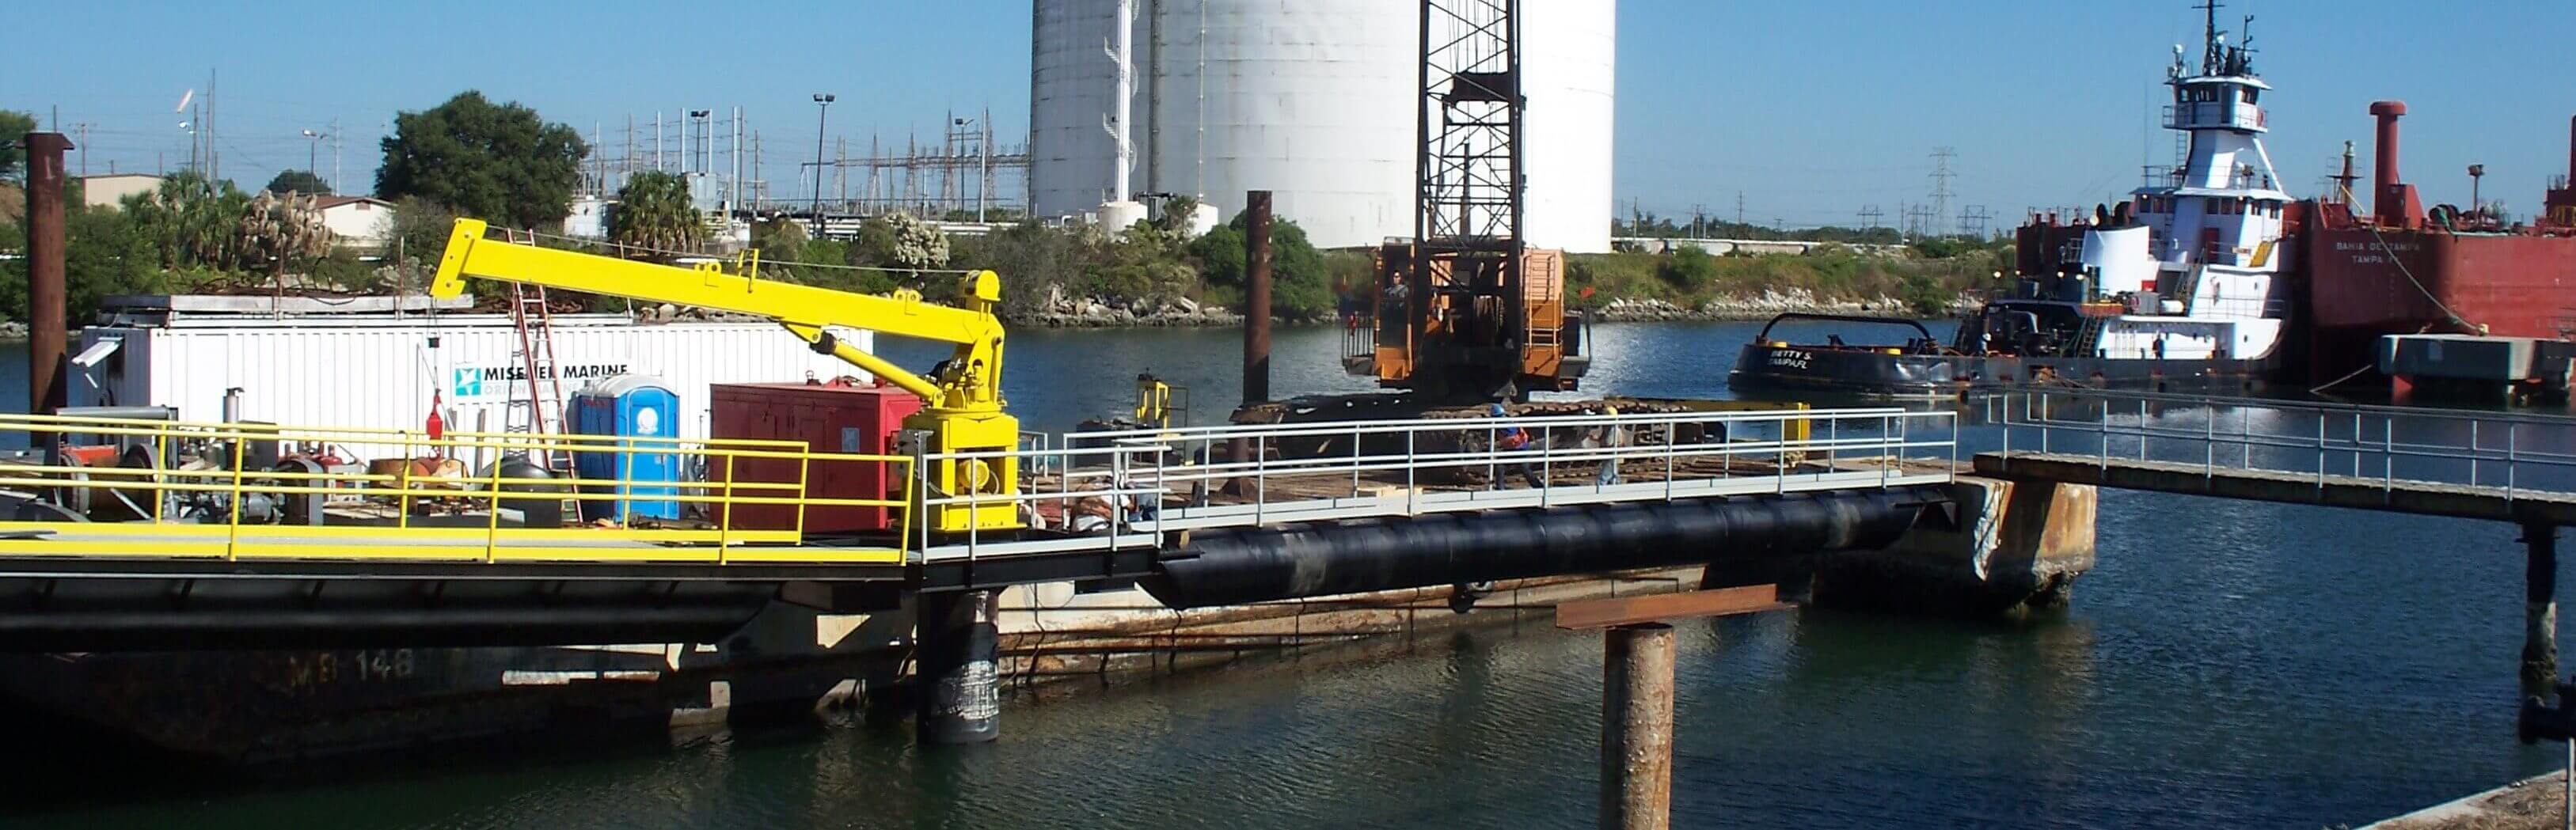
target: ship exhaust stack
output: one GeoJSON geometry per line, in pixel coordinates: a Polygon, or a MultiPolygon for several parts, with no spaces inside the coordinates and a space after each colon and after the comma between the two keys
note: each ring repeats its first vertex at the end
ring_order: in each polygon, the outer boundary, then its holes
{"type": "Polygon", "coordinates": [[[2372,104],[2369,111],[2377,119],[2374,176],[2373,214],[2376,221],[2384,225],[2410,228],[2420,221],[2421,211],[2412,187],[2399,179],[2399,131],[2397,122],[2407,111],[2405,104],[2399,101],[2379,101],[2372,104]]]}

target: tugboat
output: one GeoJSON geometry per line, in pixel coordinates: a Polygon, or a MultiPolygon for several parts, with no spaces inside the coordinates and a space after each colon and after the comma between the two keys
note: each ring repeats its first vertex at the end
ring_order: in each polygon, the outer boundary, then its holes
{"type": "Polygon", "coordinates": [[[2270,88],[2251,68],[2249,41],[2229,46],[2211,4],[2201,61],[2189,66],[2178,44],[2166,84],[2174,90],[2164,126],[2189,136],[2188,162],[2166,184],[2134,190],[2130,200],[2062,225],[2054,214],[2035,216],[2017,231],[2017,281],[2011,296],[1989,300],[1943,346],[1918,324],[1901,318],[1826,318],[1885,327],[1913,326],[1915,336],[1901,343],[1851,344],[1835,334],[1821,345],[1771,339],[1773,325],[1811,315],[1782,315],[1744,347],[1729,382],[1739,388],[1815,390],[1910,398],[1954,397],[1972,390],[2020,385],[2248,387],[2279,372],[2294,289],[2287,276],[2305,207],[2283,191],[2261,138],[2268,128],[2259,100],[2270,88]]]}

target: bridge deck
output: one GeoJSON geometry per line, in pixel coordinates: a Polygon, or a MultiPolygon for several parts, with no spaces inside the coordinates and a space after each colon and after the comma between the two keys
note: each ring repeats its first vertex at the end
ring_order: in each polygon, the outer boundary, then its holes
{"type": "Polygon", "coordinates": [[[2127,459],[2099,455],[2015,451],[1979,453],[1972,459],[1975,473],[1998,478],[2095,485],[2104,487],[2440,516],[2563,525],[2576,523],[2576,494],[2507,487],[2393,478],[2219,466],[2191,462],[2127,459]]]}

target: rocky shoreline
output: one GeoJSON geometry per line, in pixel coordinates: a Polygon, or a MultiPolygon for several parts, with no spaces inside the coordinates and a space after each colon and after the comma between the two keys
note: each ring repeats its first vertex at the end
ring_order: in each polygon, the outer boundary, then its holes
{"type": "MultiPolygon", "coordinates": [[[[1769,290],[1759,295],[1715,298],[1693,309],[1658,299],[1617,299],[1589,311],[1594,322],[1689,321],[1730,321],[1765,320],[1783,313],[1805,313],[1912,317],[1913,312],[1905,301],[1885,296],[1869,299],[1823,299],[1804,289],[1769,290]]],[[[1946,313],[1953,316],[1973,312],[1980,304],[1975,298],[1963,295],[1951,303],[1946,313]]]]}
{"type": "Polygon", "coordinates": [[[30,332],[27,323],[19,321],[9,320],[11,321],[0,321],[0,342],[9,342],[22,341],[29,338],[30,332]]]}

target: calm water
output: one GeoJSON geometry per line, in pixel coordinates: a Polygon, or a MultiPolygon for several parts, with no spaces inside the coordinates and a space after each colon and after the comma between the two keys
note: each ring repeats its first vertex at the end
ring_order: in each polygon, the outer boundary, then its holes
{"type": "MultiPolygon", "coordinates": [[[[2523,748],[2512,740],[2522,560],[2512,527],[2117,491],[2102,493],[2100,567],[2082,580],[2066,618],[2020,627],[1813,612],[1684,627],[1674,821],[1678,827],[2317,827],[2379,818],[2553,767],[2556,747],[2523,748]]],[[[1534,624],[1423,639],[1365,658],[1314,653],[1062,699],[1014,701],[998,745],[921,756],[910,752],[908,730],[842,725],[817,734],[743,734],[574,762],[518,759],[335,783],[274,784],[241,794],[168,796],[26,817],[28,826],[113,827],[842,827],[1575,828],[1592,826],[1600,651],[1598,640],[1534,624]]],[[[1035,427],[1054,429],[1129,406],[1131,377],[1147,369],[1194,389],[1201,423],[1233,406],[1240,341],[1231,330],[1022,333],[1011,350],[1011,403],[1035,427]]],[[[1723,395],[1723,375],[1750,324],[1656,324],[1600,326],[1593,390],[1654,396],[1723,395]]],[[[1276,393],[1363,388],[1335,371],[1336,332],[1284,329],[1275,340],[1276,393]]],[[[905,365],[927,366],[941,350],[886,344],[905,365]]]]}

